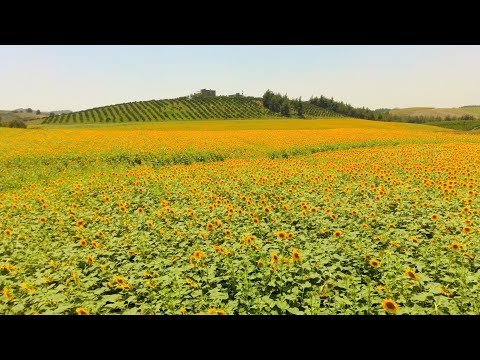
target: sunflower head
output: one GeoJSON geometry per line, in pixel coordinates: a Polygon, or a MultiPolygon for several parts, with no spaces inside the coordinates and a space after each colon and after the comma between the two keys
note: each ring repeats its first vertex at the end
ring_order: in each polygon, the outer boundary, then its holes
{"type": "Polygon", "coordinates": [[[454,250],[455,250],[455,251],[460,249],[463,245],[463,244],[455,242],[453,243],[449,246],[449,249],[454,250]]]}
{"type": "Polygon", "coordinates": [[[80,315],[87,315],[91,314],[85,309],[80,307],[78,308],[76,308],[76,313],[80,315]]]}
{"type": "Polygon", "coordinates": [[[381,304],[384,310],[391,314],[393,314],[399,311],[400,307],[399,306],[394,300],[390,299],[384,299],[381,304]]]}
{"type": "Polygon", "coordinates": [[[88,254],[86,258],[86,261],[88,265],[92,265],[94,261],[94,259],[92,255],[88,254]]]}
{"type": "Polygon", "coordinates": [[[369,264],[373,267],[379,268],[380,266],[380,262],[378,260],[372,259],[369,262],[369,264]]]}
{"type": "Polygon", "coordinates": [[[276,233],[277,238],[283,240],[287,238],[287,236],[286,232],[282,231],[276,233]]]}
{"type": "Polygon", "coordinates": [[[212,231],[214,230],[214,226],[213,223],[207,223],[206,228],[207,231],[212,231]]]}
{"type": "Polygon", "coordinates": [[[296,249],[292,247],[291,250],[292,257],[293,261],[300,261],[301,259],[301,255],[296,249]]]}
{"type": "Polygon", "coordinates": [[[405,270],[405,275],[411,279],[417,281],[419,280],[419,278],[417,274],[412,269],[408,268],[406,269],[405,270]]]}

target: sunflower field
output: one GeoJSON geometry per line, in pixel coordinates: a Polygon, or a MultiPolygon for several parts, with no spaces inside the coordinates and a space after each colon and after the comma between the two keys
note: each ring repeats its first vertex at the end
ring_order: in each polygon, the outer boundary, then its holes
{"type": "Polygon", "coordinates": [[[429,126],[348,119],[336,120],[294,120],[223,121],[207,121],[183,127],[181,123],[94,127],[19,129],[0,129],[0,314],[150,314],[183,315],[206,314],[319,314],[397,315],[402,314],[480,314],[480,134],[460,132],[429,126]]]}

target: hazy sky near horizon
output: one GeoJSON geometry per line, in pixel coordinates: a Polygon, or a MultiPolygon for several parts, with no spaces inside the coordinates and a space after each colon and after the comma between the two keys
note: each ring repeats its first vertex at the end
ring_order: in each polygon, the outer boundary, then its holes
{"type": "Polygon", "coordinates": [[[425,106],[438,107],[455,107],[480,104],[480,46],[476,45],[304,45],[281,46],[267,45],[177,45],[121,45],[38,45],[24,46],[0,45],[0,110],[10,110],[29,107],[43,111],[62,110],[79,110],[124,102],[172,98],[188,95],[202,88],[217,90],[217,95],[226,95],[244,91],[244,95],[261,96],[268,89],[293,97],[309,98],[322,95],[357,106],[364,106],[373,109],[382,108],[425,106]]]}

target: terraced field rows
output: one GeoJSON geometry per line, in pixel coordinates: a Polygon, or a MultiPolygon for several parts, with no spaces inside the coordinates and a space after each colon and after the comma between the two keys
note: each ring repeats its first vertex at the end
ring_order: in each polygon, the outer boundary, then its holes
{"type": "MultiPolygon", "coordinates": [[[[47,117],[43,123],[47,124],[112,123],[165,121],[184,120],[219,119],[243,119],[280,117],[263,107],[261,99],[250,97],[220,97],[185,97],[168,100],[153,100],[127,103],[101,107],[77,112],[47,117]]],[[[306,118],[323,117],[340,117],[340,115],[328,110],[323,109],[304,101],[304,109],[306,118]]]]}

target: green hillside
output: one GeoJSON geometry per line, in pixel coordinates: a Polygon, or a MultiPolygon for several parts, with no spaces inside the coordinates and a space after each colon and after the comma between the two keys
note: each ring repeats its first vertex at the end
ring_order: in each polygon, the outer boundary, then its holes
{"type": "MultiPolygon", "coordinates": [[[[183,97],[175,99],[142,101],[119,104],[101,107],[75,112],[47,117],[42,123],[47,124],[103,123],[141,122],[183,120],[218,119],[247,119],[270,118],[280,118],[279,114],[274,113],[264,107],[261,98],[247,97],[229,97],[225,96],[199,97],[183,97]]],[[[303,101],[305,118],[336,117],[342,116],[334,112],[321,108],[303,101]]]]}
{"type": "Polygon", "coordinates": [[[34,113],[30,113],[22,112],[16,113],[12,111],[2,110],[0,110],[0,122],[5,123],[7,123],[14,120],[29,121],[44,118],[47,116],[43,114],[37,115],[34,113]]]}
{"type": "Polygon", "coordinates": [[[480,107],[471,106],[473,107],[451,108],[444,108],[422,107],[417,107],[398,109],[390,110],[389,113],[393,115],[397,115],[401,117],[418,116],[435,117],[446,118],[447,116],[459,118],[465,115],[470,115],[480,119],[480,107]]]}

